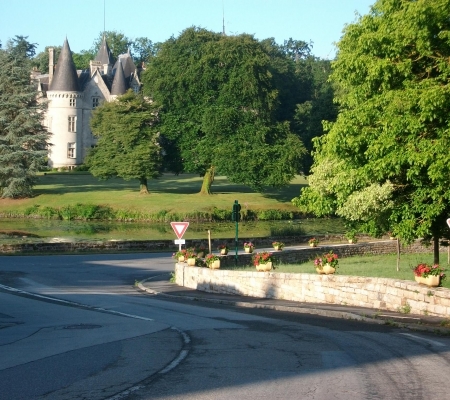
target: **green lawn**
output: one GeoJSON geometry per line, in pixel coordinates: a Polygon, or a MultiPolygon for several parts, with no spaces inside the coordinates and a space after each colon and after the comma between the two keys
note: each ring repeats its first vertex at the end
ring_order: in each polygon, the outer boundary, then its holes
{"type": "Polygon", "coordinates": [[[307,184],[305,179],[299,176],[294,179],[289,186],[282,189],[268,189],[261,194],[255,192],[246,186],[229,183],[224,176],[217,176],[212,187],[213,195],[207,196],[198,194],[202,183],[202,178],[192,174],[185,174],[177,176],[172,174],[165,174],[157,180],[149,180],[149,195],[139,194],[139,181],[125,181],[119,178],[107,180],[99,180],[86,172],[74,172],[58,173],[49,172],[39,175],[39,183],[34,187],[35,197],[28,199],[13,200],[7,199],[0,199],[0,214],[13,209],[18,213],[29,207],[36,205],[54,207],[62,207],[79,203],[86,204],[107,205],[115,209],[132,210],[148,213],[156,213],[162,210],[181,213],[196,211],[208,211],[216,208],[230,210],[235,200],[239,201],[243,209],[259,210],[264,209],[274,209],[295,212],[299,210],[291,204],[291,199],[298,196],[301,187],[307,184]]]}
{"type": "MultiPolygon", "coordinates": [[[[426,253],[422,254],[401,254],[399,272],[396,271],[397,254],[357,256],[344,258],[340,258],[337,273],[343,275],[370,277],[378,277],[414,281],[414,275],[411,268],[422,262],[433,264],[433,257],[431,253],[426,253]]],[[[309,261],[298,265],[288,265],[286,264],[276,265],[274,272],[297,273],[316,273],[313,261],[309,261]]],[[[447,269],[447,274],[449,278],[443,281],[442,287],[450,288],[450,266],[448,263],[447,252],[440,254],[440,265],[447,269]]],[[[228,269],[253,271],[254,267],[249,266],[244,268],[240,267],[236,269],[232,267],[228,269]]]]}

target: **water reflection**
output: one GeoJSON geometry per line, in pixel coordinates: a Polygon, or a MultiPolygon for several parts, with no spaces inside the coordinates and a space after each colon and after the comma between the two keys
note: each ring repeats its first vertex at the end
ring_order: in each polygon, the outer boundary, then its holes
{"type": "MultiPolygon", "coordinates": [[[[0,243],[4,243],[69,240],[171,240],[176,238],[169,222],[162,223],[96,221],[72,221],[25,219],[0,219],[0,243]]],[[[304,219],[292,221],[252,221],[239,223],[239,237],[244,238],[277,236],[288,236],[330,234],[342,234],[345,230],[342,221],[338,219],[304,219]]],[[[234,238],[236,229],[234,222],[223,222],[219,223],[191,223],[184,236],[185,239],[207,239],[209,229],[212,238],[234,238]]]]}

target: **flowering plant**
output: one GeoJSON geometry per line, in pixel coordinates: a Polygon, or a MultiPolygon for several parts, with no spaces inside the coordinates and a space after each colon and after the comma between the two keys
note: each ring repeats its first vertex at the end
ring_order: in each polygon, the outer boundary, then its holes
{"type": "Polygon", "coordinates": [[[337,254],[330,251],[330,252],[327,253],[320,257],[318,257],[314,260],[314,264],[317,268],[321,269],[325,264],[329,264],[331,267],[336,268],[338,267],[338,256],[337,254]]]}
{"type": "Polygon", "coordinates": [[[311,246],[311,244],[316,245],[319,243],[319,240],[315,238],[312,238],[308,240],[308,242],[311,246]]]}
{"type": "Polygon", "coordinates": [[[277,246],[279,250],[282,250],[284,248],[285,244],[282,242],[278,242],[276,241],[272,243],[272,245],[275,249],[277,246]]]}
{"type": "Polygon", "coordinates": [[[249,248],[253,249],[254,248],[254,244],[251,242],[245,242],[244,244],[244,248],[249,248]]]}
{"type": "Polygon", "coordinates": [[[253,265],[256,266],[261,264],[265,264],[269,262],[273,262],[272,253],[268,252],[259,252],[261,253],[256,253],[253,257],[253,265]]]}
{"type": "Polygon", "coordinates": [[[435,265],[431,266],[425,263],[419,263],[413,270],[415,276],[426,278],[429,276],[440,276],[441,280],[441,281],[445,279],[445,275],[444,273],[445,269],[440,267],[438,264],[433,264],[435,265]]]}
{"type": "Polygon", "coordinates": [[[211,254],[207,254],[205,258],[205,261],[208,266],[209,266],[215,261],[220,260],[220,259],[217,255],[211,254]]]}
{"type": "Polygon", "coordinates": [[[224,244],[220,244],[218,247],[218,250],[227,250],[229,249],[227,244],[226,243],[222,243],[224,244]]]}
{"type": "Polygon", "coordinates": [[[189,248],[185,250],[185,257],[188,258],[196,258],[196,252],[195,248],[189,248]]]}
{"type": "Polygon", "coordinates": [[[187,250],[186,249],[182,249],[178,251],[174,253],[173,252],[173,257],[177,259],[182,256],[186,257],[187,258],[186,254],[187,250]]]}
{"type": "Polygon", "coordinates": [[[207,249],[205,245],[201,244],[199,245],[195,248],[196,254],[201,253],[205,254],[207,251],[207,249]]]}

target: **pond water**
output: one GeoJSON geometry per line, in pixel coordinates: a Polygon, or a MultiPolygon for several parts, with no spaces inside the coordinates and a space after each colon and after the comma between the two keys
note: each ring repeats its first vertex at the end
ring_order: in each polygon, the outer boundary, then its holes
{"type": "MultiPolygon", "coordinates": [[[[67,241],[106,240],[170,240],[177,238],[169,222],[165,223],[124,222],[98,221],[72,221],[29,219],[0,219],[0,243],[67,241]]],[[[282,221],[240,222],[238,226],[239,237],[250,239],[256,237],[281,236],[315,235],[324,234],[342,234],[345,230],[343,223],[338,219],[304,219],[291,221],[282,221]]],[[[183,238],[188,239],[208,239],[208,229],[213,239],[235,238],[236,224],[232,222],[210,223],[195,223],[191,222],[183,238]]]]}

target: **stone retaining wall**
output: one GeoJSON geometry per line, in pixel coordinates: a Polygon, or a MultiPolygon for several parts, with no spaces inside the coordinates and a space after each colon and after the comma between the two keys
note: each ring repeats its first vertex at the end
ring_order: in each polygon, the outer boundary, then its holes
{"type": "Polygon", "coordinates": [[[211,270],[207,268],[189,267],[184,264],[176,263],[175,268],[176,281],[178,285],[208,292],[230,294],[236,294],[264,298],[282,299],[301,302],[324,303],[364,307],[408,313],[443,317],[450,318],[450,290],[443,288],[430,288],[412,281],[398,280],[383,278],[370,278],[336,275],[324,275],[301,273],[256,272],[221,270],[211,270]]]}

